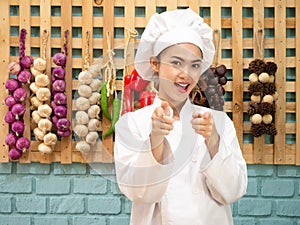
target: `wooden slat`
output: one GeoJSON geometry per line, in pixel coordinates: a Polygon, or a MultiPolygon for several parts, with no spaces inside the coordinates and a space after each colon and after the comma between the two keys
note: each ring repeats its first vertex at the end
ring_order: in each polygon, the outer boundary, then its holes
{"type": "Polygon", "coordinates": [[[276,104],[275,125],[279,133],[275,136],[274,141],[275,152],[274,163],[281,164],[285,163],[285,127],[284,125],[286,120],[285,109],[285,90],[286,70],[285,55],[285,51],[282,50],[286,48],[286,28],[285,24],[286,13],[285,2],[280,0],[275,0],[275,62],[278,66],[278,70],[277,72],[278,76],[276,76],[275,82],[279,96],[278,101],[277,99],[276,104]]]}
{"type": "MultiPolygon", "coordinates": [[[[31,42],[30,33],[31,29],[30,20],[30,5],[31,1],[29,0],[23,0],[25,1],[21,1],[19,6],[20,12],[20,18],[19,16],[20,22],[20,29],[26,29],[27,33],[25,41],[25,55],[31,55],[31,42]]],[[[28,138],[30,140],[31,133],[30,124],[30,112],[30,102],[28,97],[25,102],[26,108],[26,112],[24,116],[25,131],[23,136],[28,138]]],[[[26,151],[23,155],[19,160],[20,162],[25,163],[30,163],[31,159],[30,158],[30,151],[26,151]]],[[[25,88],[29,96],[30,91],[28,85],[27,85],[22,86],[25,88]]]]}
{"type": "MultiPolygon", "coordinates": [[[[8,78],[8,74],[9,75],[7,70],[9,62],[10,47],[9,28],[10,24],[9,17],[9,0],[4,0],[6,1],[0,1],[0,7],[2,10],[2,15],[0,18],[0,50],[1,48],[0,55],[0,68],[4,68],[2,70],[2,76],[0,76],[0,78],[1,90],[5,90],[5,83],[8,78]]],[[[9,131],[9,126],[4,120],[5,115],[8,110],[7,106],[4,104],[3,99],[5,99],[7,95],[7,91],[1,91],[0,94],[1,103],[0,105],[0,109],[1,125],[2,135],[0,135],[1,150],[0,151],[0,162],[8,162],[9,160],[8,154],[9,148],[5,143],[5,137],[6,135],[9,131]]]]}
{"type": "Polygon", "coordinates": [[[233,97],[232,101],[233,107],[233,111],[232,115],[234,124],[236,129],[237,135],[240,145],[242,145],[243,141],[243,133],[242,129],[243,119],[243,79],[241,75],[243,72],[243,58],[242,54],[243,50],[242,41],[242,0],[238,0],[236,1],[232,1],[232,16],[233,20],[232,27],[232,42],[235,43],[232,47],[232,59],[233,57],[232,63],[233,91],[232,95],[233,97]]]}
{"type": "MultiPolygon", "coordinates": [[[[44,57],[42,54],[45,54],[46,59],[45,59],[47,64],[46,73],[50,79],[51,77],[51,61],[52,63],[51,53],[50,48],[51,50],[51,39],[50,41],[51,33],[51,19],[47,16],[51,14],[51,0],[42,0],[44,1],[40,1],[40,38],[40,44],[41,48],[40,49],[41,56],[44,57]],[[48,38],[46,45],[46,52],[43,52],[43,37],[46,38],[46,34],[47,32],[48,38]]],[[[52,161],[52,154],[40,154],[40,162],[43,163],[51,163],[52,161]]],[[[50,88],[50,84],[48,87],[50,88]]]]}
{"type": "MultiPolygon", "coordinates": [[[[64,42],[64,32],[68,30],[69,34],[67,39],[68,43],[67,47],[68,51],[67,59],[67,63],[65,68],[67,76],[65,78],[66,84],[66,88],[67,102],[72,102],[72,92],[67,90],[72,90],[72,55],[72,41],[71,43],[72,37],[71,39],[72,33],[72,0],[64,0],[61,4],[61,19],[62,23],[61,32],[61,47],[63,46],[64,42]]],[[[65,137],[61,138],[61,163],[65,164],[69,164],[72,163],[72,136],[70,135],[69,137],[65,137]]],[[[72,120],[72,108],[68,106],[67,113],[67,117],[71,122],[72,120]]]]}
{"type": "MultiPolygon", "coordinates": [[[[263,33],[264,27],[264,11],[263,2],[259,0],[254,0],[253,4],[254,4],[253,8],[254,20],[253,28],[255,37],[253,40],[254,41],[253,46],[254,44],[254,56],[256,59],[259,58],[263,59],[264,57],[264,49],[260,49],[260,47],[265,47],[260,45],[264,44],[263,43],[264,39],[263,33]]],[[[254,157],[254,163],[263,163],[264,147],[264,136],[260,136],[262,137],[254,138],[254,153],[253,151],[254,157]]]]}
{"type": "MultiPolygon", "coordinates": [[[[296,165],[300,165],[300,119],[300,105],[299,103],[300,95],[300,50],[299,45],[300,47],[300,37],[298,34],[296,37],[296,46],[298,46],[296,49],[296,98],[298,102],[298,104],[296,104],[296,165]]],[[[296,21],[296,30],[299,34],[300,28],[300,1],[296,1],[296,18],[298,18],[296,21]]]]}

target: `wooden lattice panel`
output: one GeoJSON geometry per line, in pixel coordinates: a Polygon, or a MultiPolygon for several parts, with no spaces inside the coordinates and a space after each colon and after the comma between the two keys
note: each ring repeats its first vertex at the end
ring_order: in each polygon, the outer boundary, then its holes
{"type": "MultiPolygon", "coordinates": [[[[229,81],[226,85],[225,110],[233,119],[245,159],[248,163],[271,164],[300,164],[300,132],[296,132],[300,122],[299,107],[295,100],[300,98],[300,82],[296,77],[300,77],[300,47],[300,38],[299,34],[300,26],[300,1],[289,0],[285,1],[277,0],[212,1],[208,0],[199,1],[195,0],[153,0],[149,1],[143,0],[130,1],[120,0],[111,1],[103,0],[100,6],[89,0],[0,0],[0,6],[2,13],[0,24],[0,65],[2,69],[1,83],[4,90],[4,85],[9,76],[6,69],[9,62],[18,60],[19,32],[22,27],[29,31],[26,40],[26,54],[31,55],[35,58],[40,56],[42,41],[41,36],[44,30],[48,31],[51,37],[47,43],[47,65],[47,74],[51,74],[51,68],[55,67],[50,57],[61,49],[63,42],[63,33],[66,29],[70,31],[67,73],[68,118],[72,121],[72,115],[76,110],[71,103],[78,84],[77,76],[83,67],[85,55],[86,36],[88,31],[92,38],[89,46],[90,62],[105,60],[109,42],[115,53],[115,60],[118,80],[117,87],[121,90],[121,82],[124,66],[124,47],[128,40],[127,29],[135,29],[140,33],[132,42],[138,42],[141,34],[151,15],[156,12],[189,7],[201,15],[208,24],[220,33],[220,46],[217,50],[219,57],[218,63],[227,65],[229,81]],[[259,30],[264,30],[264,61],[274,61],[278,66],[275,82],[279,93],[279,98],[276,102],[276,117],[275,122],[279,134],[273,137],[267,136],[255,139],[251,134],[251,126],[247,112],[249,101],[247,93],[249,73],[247,69],[250,61],[260,56],[257,44],[257,34],[259,30]]],[[[38,142],[33,141],[31,148],[18,162],[22,163],[39,162],[44,163],[59,162],[63,163],[86,162],[85,158],[75,149],[76,140],[71,137],[64,138],[57,144],[53,153],[49,155],[42,155],[37,150],[38,142]]],[[[111,162],[113,150],[113,137],[103,140],[106,150],[99,150],[94,156],[92,161],[101,162],[111,162]]],[[[2,134],[0,138],[2,145],[0,152],[0,162],[8,162],[8,148],[3,140],[10,127],[2,121],[2,134]]],[[[127,65],[130,71],[133,67],[134,48],[129,48],[127,54],[127,65]]],[[[29,113],[25,118],[26,131],[25,136],[30,137],[32,128],[29,113]]],[[[1,119],[5,114],[8,108],[1,103],[1,119]]],[[[104,118],[102,122],[104,132],[108,128],[109,123],[104,118]]],[[[6,91],[2,91],[0,97],[2,102],[7,95],[6,91]]]]}

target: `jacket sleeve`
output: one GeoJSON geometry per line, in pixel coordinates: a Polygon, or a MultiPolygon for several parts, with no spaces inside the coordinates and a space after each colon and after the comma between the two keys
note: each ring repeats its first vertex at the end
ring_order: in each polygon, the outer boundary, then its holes
{"type": "Polygon", "coordinates": [[[248,182],[247,175],[247,170],[246,163],[244,159],[239,145],[234,126],[232,122],[227,116],[223,116],[217,115],[219,117],[215,119],[215,114],[214,118],[220,138],[219,150],[217,154],[211,160],[207,150],[206,156],[201,165],[201,171],[204,175],[206,179],[207,186],[210,191],[213,198],[222,204],[229,204],[236,201],[240,198],[246,193],[247,183],[248,182]],[[223,122],[221,126],[218,122],[219,118],[223,118],[223,122]]]}
{"type": "Polygon", "coordinates": [[[172,171],[172,162],[161,164],[156,161],[152,154],[150,141],[151,123],[151,114],[143,108],[144,113],[128,113],[120,118],[116,125],[115,134],[114,156],[117,180],[121,192],[127,196],[130,200],[138,202],[153,203],[159,201],[165,192],[168,184],[168,179],[172,171]]]}

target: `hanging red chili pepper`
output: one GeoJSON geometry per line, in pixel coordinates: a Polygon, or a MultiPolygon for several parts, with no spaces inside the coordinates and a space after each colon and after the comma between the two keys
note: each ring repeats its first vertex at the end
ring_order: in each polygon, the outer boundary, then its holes
{"type": "Polygon", "coordinates": [[[151,91],[141,91],[139,96],[140,100],[140,107],[142,108],[144,107],[152,104],[154,100],[156,93],[157,92],[151,91]]]}
{"type": "Polygon", "coordinates": [[[131,77],[130,81],[130,85],[131,89],[136,91],[139,92],[141,91],[148,85],[149,81],[142,79],[142,78],[138,73],[136,70],[137,69],[134,69],[131,74],[130,77],[131,77]]]}

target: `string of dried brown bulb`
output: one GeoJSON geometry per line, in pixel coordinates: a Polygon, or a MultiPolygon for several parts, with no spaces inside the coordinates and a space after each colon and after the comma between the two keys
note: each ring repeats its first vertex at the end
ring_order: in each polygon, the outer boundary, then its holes
{"type": "Polygon", "coordinates": [[[248,69],[250,73],[249,78],[250,83],[248,89],[250,95],[251,100],[249,104],[248,113],[250,116],[251,127],[251,131],[254,137],[259,137],[265,134],[270,135],[277,135],[277,130],[274,123],[275,111],[275,102],[278,98],[278,94],[276,90],[275,81],[275,74],[277,70],[277,65],[273,62],[266,62],[261,59],[255,59],[249,63],[248,69]]]}

